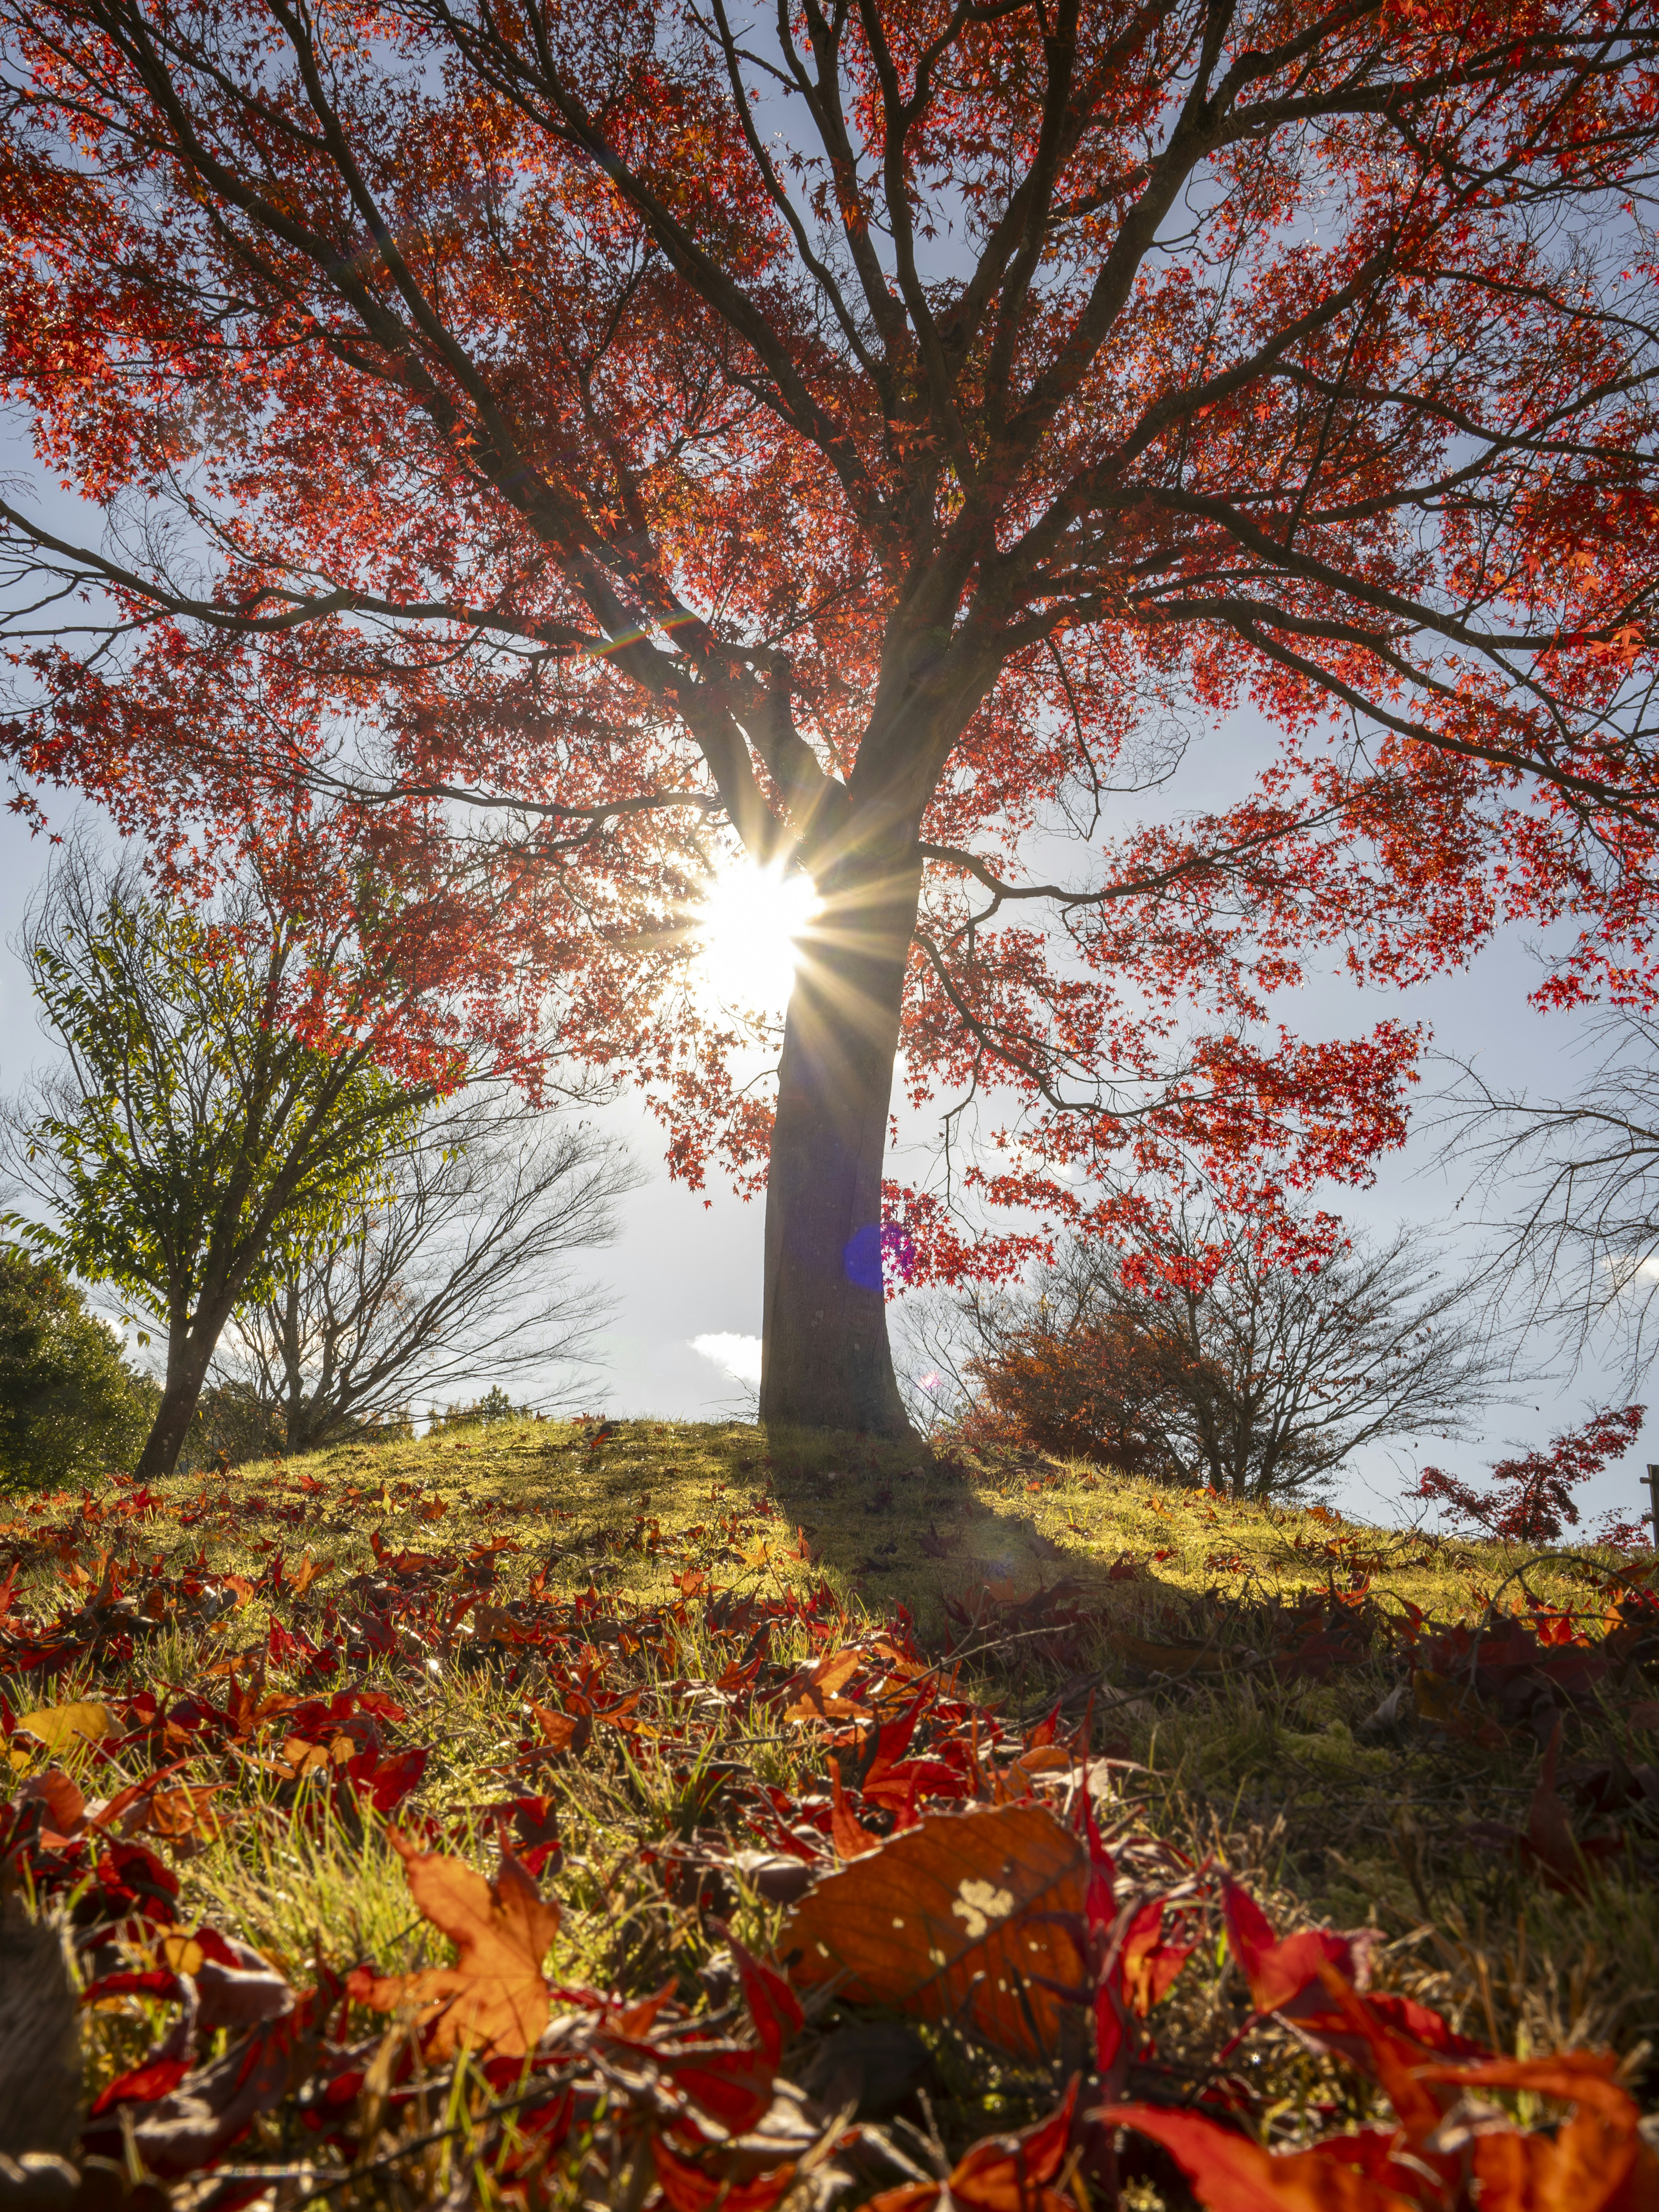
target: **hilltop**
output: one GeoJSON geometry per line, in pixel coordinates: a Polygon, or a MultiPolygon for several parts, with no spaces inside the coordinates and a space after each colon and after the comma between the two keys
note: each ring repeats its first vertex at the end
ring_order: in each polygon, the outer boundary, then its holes
{"type": "MultiPolygon", "coordinates": [[[[431,1960],[389,1826],[488,1869],[504,1834],[562,1902],[558,1978],[641,1999],[668,1983],[696,2010],[730,1929],[759,1953],[779,1941],[784,1916],[756,1868],[830,1865],[916,1820],[922,1802],[1043,1800],[1070,1818],[1085,1780],[1123,1866],[1159,1853],[1180,1897],[1207,1896],[1206,1867],[1229,1867],[1283,1926],[1366,1929],[1373,1971],[1502,2053],[1595,2042],[1649,2081],[1659,2025],[1659,1924],[1650,1909],[1659,1817],[1659,1633],[1644,1571],[1605,1552],[1548,1553],[1359,1526],[1329,1510],[1250,1506],[1034,1458],[995,1462],[726,1425],[513,1421],[252,1465],[138,1491],[130,1483],[0,1504],[0,1688],[14,1772],[25,1793],[73,1784],[78,1807],[55,1807],[69,1856],[35,1866],[40,1896],[73,1895],[98,1856],[100,1805],[129,1791],[120,1828],[151,1854],[173,1924],[208,1924],[301,1978],[431,1960]]],[[[1157,2016],[1162,2073],[1200,2079],[1249,2019],[1225,1944],[1194,1953],[1157,2016]]],[[[929,2062],[952,2087],[946,2148],[1043,2108],[1042,2084],[952,2029],[932,2028],[929,2062]]],[[[1331,2108],[1331,2072],[1280,2033],[1251,2075],[1282,2138],[1331,2108]]],[[[112,1998],[89,2027],[94,2087],[137,2065],[163,2023],[155,2005],[112,1998]]],[[[270,2155],[295,2138],[285,2106],[258,2124],[270,2155]]]]}

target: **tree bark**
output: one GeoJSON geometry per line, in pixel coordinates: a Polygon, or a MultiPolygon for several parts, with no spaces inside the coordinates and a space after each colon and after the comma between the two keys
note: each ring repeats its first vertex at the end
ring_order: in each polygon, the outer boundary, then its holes
{"type": "Polygon", "coordinates": [[[186,1343],[176,1361],[171,1357],[154,1425],[134,1468],[136,1481],[162,1480],[174,1472],[205,1378],[219,1331],[216,1329],[203,1345],[199,1328],[191,1334],[198,1340],[186,1343]]]}
{"type": "Polygon", "coordinates": [[[766,1199],[761,1419],[765,1422],[896,1437],[912,1434],[896,1384],[889,1344],[882,1270],[881,1180],[905,971],[916,915],[921,876],[912,834],[885,860],[864,852],[835,865],[817,878],[823,908],[805,947],[787,1018],[766,1199]]]}

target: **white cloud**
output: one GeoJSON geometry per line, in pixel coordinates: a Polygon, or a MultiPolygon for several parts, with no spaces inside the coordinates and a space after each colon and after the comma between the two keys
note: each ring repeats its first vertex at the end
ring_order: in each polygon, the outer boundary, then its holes
{"type": "Polygon", "coordinates": [[[723,1370],[736,1381],[752,1386],[759,1386],[762,1367],[762,1340],[758,1337],[724,1332],[702,1334],[689,1340],[690,1348],[723,1370]]]}

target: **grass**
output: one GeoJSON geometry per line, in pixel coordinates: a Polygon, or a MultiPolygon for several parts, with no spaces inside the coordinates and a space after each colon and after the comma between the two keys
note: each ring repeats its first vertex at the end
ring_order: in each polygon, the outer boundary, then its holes
{"type": "MultiPolygon", "coordinates": [[[[1620,1559],[1367,1528],[1327,1512],[1241,1505],[1036,1459],[997,1463],[732,1424],[622,1423],[598,1449],[580,1425],[514,1421],[164,1483],[150,1504],[115,1485],[94,1498],[0,1500],[0,1539],[18,1566],[12,1603],[39,1622],[109,1600],[112,1565],[136,1636],[131,1661],[0,1677],[10,1709],[239,1680],[304,1695],[270,1651],[270,1626],[320,1637],[342,1593],[370,1591],[399,1553],[405,1577],[477,1601],[446,1629],[441,1607],[385,1650],[358,1650],[349,1679],[393,1698],[404,1715],[390,1735],[429,1750],[411,1812],[481,1866],[492,1863],[500,1808],[532,1787],[550,1793],[563,1854],[551,1879],[565,1911],[552,1969],[562,1982],[641,1995],[668,1979],[695,1995],[721,1958],[720,1915],[675,1856],[720,1823],[726,1800],[823,1802],[829,1763],[822,1743],[721,1686],[752,1643],[723,1624],[742,1598],[781,1601],[763,1655],[780,1679],[815,1649],[798,1608],[811,1599],[848,1635],[902,1608],[925,1656],[955,1642],[959,1681],[1013,1739],[1053,1723],[1111,1760],[1103,1801],[1122,1838],[1157,1836],[1249,1879],[1281,1923],[1374,1928],[1381,1978],[1517,2056],[1571,2042],[1610,2045],[1650,2095],[1659,2087],[1659,1917],[1651,1907],[1659,1796],[1652,1729],[1659,1644],[1629,1650],[1569,1712],[1564,1774],[1606,1770],[1571,1802],[1575,1834],[1606,1842],[1594,1875],[1555,1889],[1493,1830],[1525,1831],[1544,1756],[1538,1726],[1468,1724],[1449,1675],[1449,1726],[1392,1697],[1407,1680],[1398,1624],[1555,1620],[1600,1637],[1620,1559]],[[540,1760],[534,1714],[582,1681],[642,1692],[652,1724],[605,1734],[583,1757],[540,1760]],[[514,1644],[507,1607],[532,1594],[575,1609],[581,1638],[559,1661],[514,1644]],[[1312,1668],[1270,1663],[1311,1606],[1352,1630],[1337,1661],[1312,1668]]],[[[221,1764],[186,1771],[220,1787],[216,1812],[168,1848],[181,1905],[285,1965],[437,1962],[445,1947],[418,1919],[377,1815],[277,1775],[278,1722],[221,1764]]],[[[948,2099],[947,2148],[1040,2106],[1045,2092],[960,2038],[928,2032],[948,2099]]],[[[1240,2021],[1237,1973],[1221,1954],[1194,1961],[1160,2018],[1164,2061],[1200,2069],[1240,2021]]],[[[1332,2104],[1331,2068],[1281,2036],[1257,2064],[1264,2106],[1289,2130],[1332,2104]]],[[[94,2087],[139,2057],[164,2017],[143,2002],[95,2016],[90,2036],[94,2087]]],[[[716,1900],[744,1941],[764,1951],[781,1914],[739,1879],[716,1900]]],[[[139,1777],[71,1746],[60,1760],[93,1788],[139,1777]]]]}

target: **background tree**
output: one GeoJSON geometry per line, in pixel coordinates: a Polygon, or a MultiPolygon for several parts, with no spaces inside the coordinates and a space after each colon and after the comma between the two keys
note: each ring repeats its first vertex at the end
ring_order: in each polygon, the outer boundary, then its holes
{"type": "Polygon", "coordinates": [[[499,1085],[468,1089],[458,1101],[432,1109],[381,1164],[382,1185],[374,1201],[301,1252],[256,1300],[244,1304],[221,1347],[215,1368],[263,1408],[289,1454],[313,1450],[376,1427],[405,1412],[415,1393],[439,1392],[459,1382],[505,1382],[580,1359],[608,1309],[591,1285],[569,1279],[569,1255],[607,1243],[615,1236],[614,1200],[639,1182],[623,1145],[590,1122],[526,1109],[499,1085]]]}
{"type": "Polygon", "coordinates": [[[56,1267],[15,1244],[0,1243],[0,1485],[51,1487],[131,1466],[154,1421],[157,1393],[155,1383],[124,1358],[109,1328],[87,1310],[84,1296],[56,1267]]]}
{"type": "Polygon", "coordinates": [[[1446,1285],[1404,1231],[1380,1249],[1347,1249],[1313,1272],[1274,1265],[1236,1227],[1178,1210],[1154,1264],[1108,1247],[1075,1245],[1019,1293],[970,1291],[957,1303],[953,1344],[929,1346],[952,1364],[974,1420],[1043,1449],[1210,1486],[1239,1498],[1291,1497],[1326,1480],[1364,1446],[1402,1436],[1466,1434],[1471,1415],[1492,1399],[1500,1361],[1484,1339],[1461,1287],[1446,1285]]]}
{"type": "Polygon", "coordinates": [[[1588,1042],[1595,1063],[1579,1094],[1566,1098],[1495,1092],[1469,1067],[1447,1109],[1449,1164],[1475,1164],[1477,1188],[1492,1236],[1485,1269],[1494,1302],[1560,1334],[1575,1356],[1583,1356],[1594,1335],[1623,1360],[1626,1381],[1634,1388],[1653,1361],[1659,1297],[1659,1022],[1634,1011],[1610,1014],[1594,1028],[1588,1042]]]}
{"type": "Polygon", "coordinates": [[[1506,917],[1574,918],[1548,994],[1655,989],[1655,266],[1647,198],[1659,135],[1659,27],[1619,0],[1545,0],[1524,10],[1443,0],[1139,0],[713,6],[419,0],[360,21],[262,0],[5,0],[0,369],[54,476],[118,512],[107,543],[80,547],[8,502],[21,684],[9,744],[23,774],[91,789],[185,866],[321,784],[349,793],[365,849],[424,860],[453,891],[431,937],[519,988],[581,971],[567,1039],[659,1086],[678,1170],[699,1176],[712,1146],[766,1187],[763,1417],[879,1429],[902,1425],[883,1306],[883,1227],[915,1278],[1019,1265],[1055,1224],[1115,1236],[1139,1223],[1134,1171],[1202,1176],[1291,1239],[1282,1192],[1398,1141],[1415,1036],[1386,1021],[1358,1040],[1305,1043],[1264,1019],[1310,948],[1337,947],[1358,980],[1401,983],[1462,959],[1506,917]],[[686,896],[720,842],[810,872],[825,908],[787,1014],[773,1111],[730,1072],[738,1036],[683,993],[686,896]],[[896,1048],[912,1091],[971,1091],[1021,1127],[1024,1166],[982,1180],[1037,1219],[969,1249],[938,1189],[881,1190],[896,1048]],[[1126,828],[1116,793],[1174,772],[1148,733],[1248,706],[1284,738],[1237,801],[1126,828]]]}
{"type": "Polygon", "coordinates": [[[370,1044],[334,1037],[330,1050],[307,1042],[295,1022],[294,989],[328,973],[331,953],[264,903],[257,882],[234,887],[213,922],[170,909],[147,894],[131,863],[106,871],[83,853],[71,852],[54,870],[25,924],[21,946],[40,1006],[65,1057],[11,1117],[8,1152],[15,1179],[50,1215],[46,1223],[10,1222],[88,1283],[106,1283],[160,1325],[166,1351],[161,1395],[135,1473],[149,1479],[173,1470],[222,1331],[238,1305],[272,1286],[307,1247],[360,1211],[378,1189],[385,1151],[405,1138],[424,1100],[380,1072],[370,1044]]]}
{"type": "MultiPolygon", "coordinates": [[[[1514,1543],[1543,1545],[1557,1541],[1581,1520],[1571,1491],[1627,1451],[1638,1436],[1646,1410],[1641,1404],[1595,1412],[1581,1430],[1558,1436],[1547,1449],[1536,1449],[1493,1463],[1486,1477],[1491,1486],[1483,1492],[1433,1466],[1425,1467],[1412,1496],[1439,1506],[1456,1523],[1514,1543]]],[[[1609,1513],[1607,1532],[1596,1540],[1626,1545],[1647,1542],[1649,1531],[1626,1518],[1609,1513]]]]}

